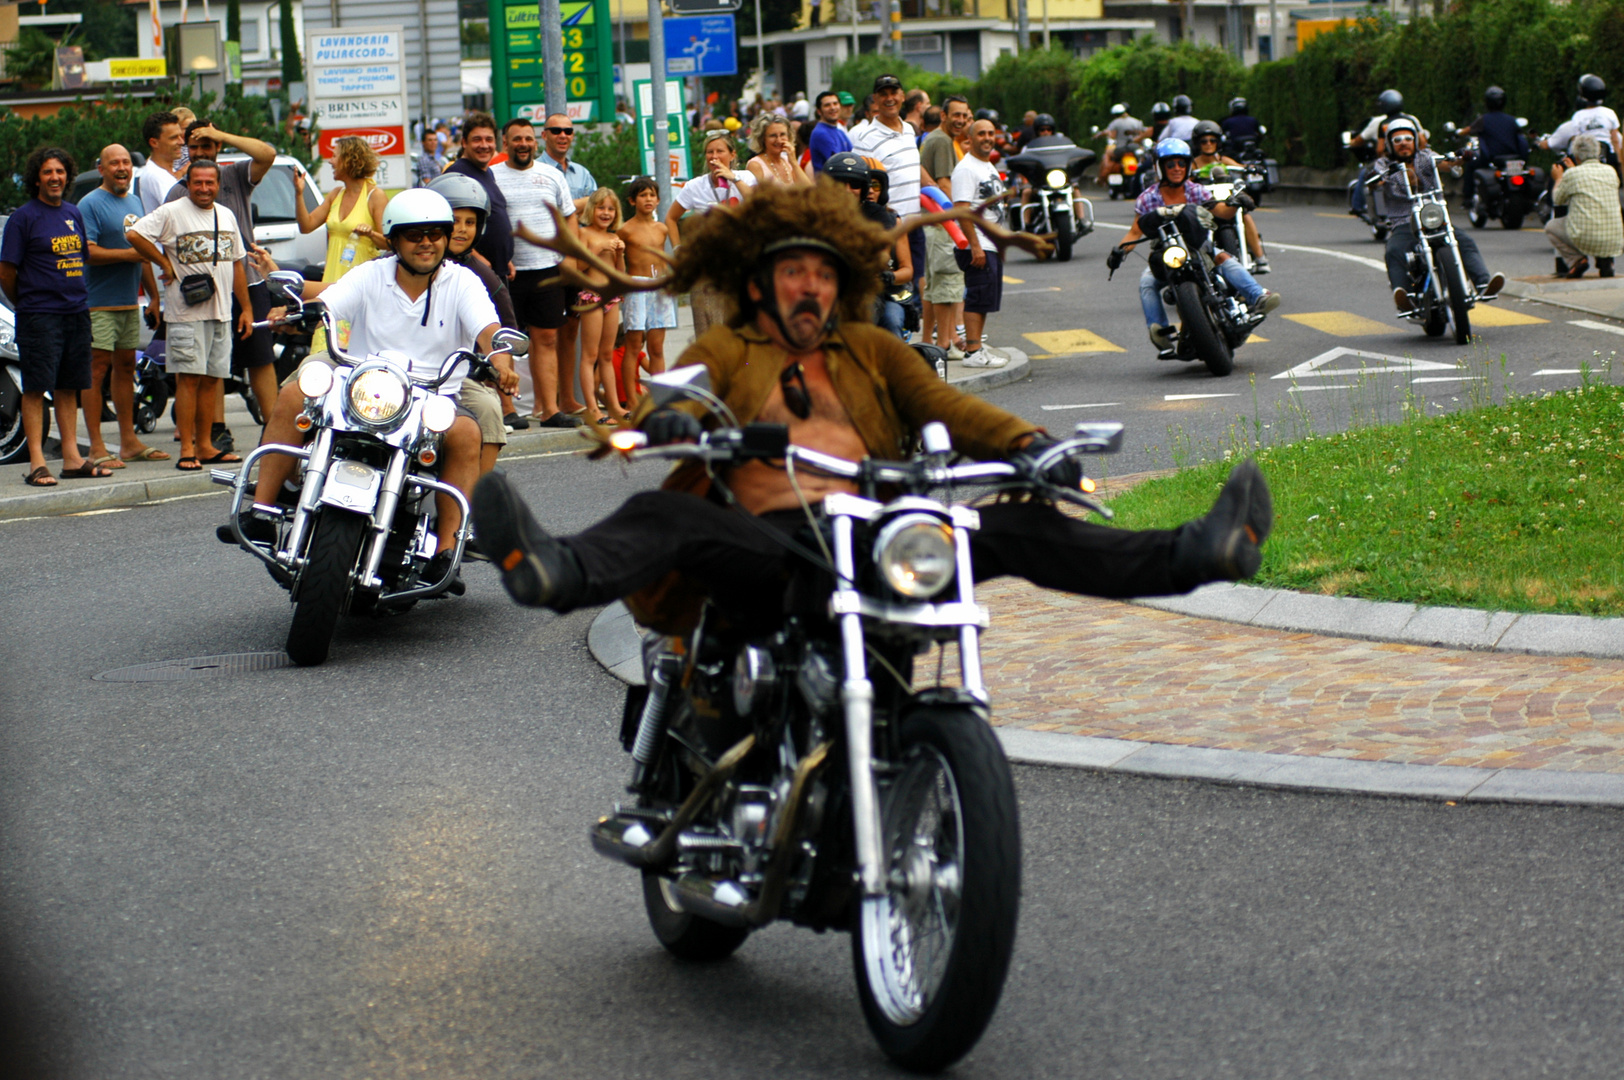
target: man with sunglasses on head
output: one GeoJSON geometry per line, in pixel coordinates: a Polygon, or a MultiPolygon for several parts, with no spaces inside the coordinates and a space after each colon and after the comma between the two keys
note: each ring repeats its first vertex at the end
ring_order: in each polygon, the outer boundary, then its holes
{"type": "MultiPolygon", "coordinates": [[[[792,444],[850,461],[907,458],[924,424],[938,420],[949,428],[955,449],[978,460],[997,460],[1037,454],[1056,443],[1043,429],[943,382],[903,341],[866,321],[881,281],[880,260],[893,237],[863,219],[857,201],[833,183],[808,188],[770,185],[744,205],[722,207],[676,251],[670,288],[681,289],[703,274],[728,296],[733,309],[727,325],[714,327],[690,346],[680,363],[705,365],[711,390],[743,423],[783,424],[792,444]]],[[[696,588],[708,593],[728,617],[778,618],[790,560],[783,540],[800,531],[829,494],[856,491],[852,481],[807,470],[789,474],[783,463],[754,460],[718,471],[689,462],[671,472],[661,490],[635,494],[610,516],[573,537],[553,538],[543,529],[500,469],[481,479],[472,507],[482,549],[503,572],[503,584],[518,603],[565,612],[625,596],[642,623],[672,633],[691,623],[696,588]]],[[[1039,500],[984,504],[972,549],[977,580],[1013,574],[1056,589],[1114,597],[1185,592],[1207,581],[1237,579],[1255,574],[1273,515],[1267,485],[1253,462],[1237,466],[1211,514],[1173,530],[1129,531],[1080,521],[1039,500]]],[[[635,418],[652,445],[695,440],[716,415],[693,403],[657,408],[646,398],[635,418]]],[[[1081,466],[1070,460],[1047,473],[1055,484],[1080,484],[1081,466]]]]}
{"type": "MultiPolygon", "coordinates": [[[[492,298],[476,274],[448,258],[455,213],[445,197],[433,190],[412,188],[395,195],[388,203],[381,225],[390,254],[377,256],[332,283],[305,282],[302,293],[304,300],[320,299],[327,311],[342,363],[387,351],[409,357],[412,376],[435,378],[444,359],[458,349],[474,348],[488,354],[500,322],[492,298]]],[[[481,433],[473,414],[459,403],[454,424],[443,434],[439,478],[466,494],[472,490],[481,466],[481,433]]],[[[263,432],[263,442],[301,446],[310,436],[295,425],[306,404],[295,373],[285,382],[263,432]]],[[[436,554],[424,578],[442,577],[449,564],[462,514],[454,499],[437,494],[436,554]]],[[[261,459],[253,502],[273,506],[284,481],[294,473],[294,458],[270,453],[261,459]]],[[[274,540],[275,526],[248,511],[239,518],[243,535],[252,540],[274,540]]],[[[463,378],[455,376],[440,387],[441,394],[457,399],[463,378]]],[[[318,352],[304,362],[337,365],[334,357],[318,352]]],[[[222,542],[236,543],[228,525],[216,530],[222,542]]],[[[449,591],[460,596],[465,589],[459,578],[449,591]]],[[[276,267],[264,256],[260,268],[268,272],[276,267]]]]}
{"type": "MultiPolygon", "coordinates": [[[[1405,194],[1405,173],[1410,191],[1417,193],[1441,190],[1441,181],[1436,163],[1442,156],[1418,146],[1418,126],[1409,117],[1399,117],[1385,126],[1385,153],[1374,162],[1374,173],[1382,178],[1381,187],[1389,232],[1386,242],[1385,260],[1396,309],[1406,313],[1414,307],[1405,287],[1409,281],[1408,254],[1415,247],[1416,239],[1411,220],[1411,201],[1405,194]]],[[[1505,281],[1504,275],[1490,273],[1474,241],[1468,232],[1456,230],[1454,234],[1464,270],[1481,296],[1492,297],[1498,294],[1505,281]]]]}

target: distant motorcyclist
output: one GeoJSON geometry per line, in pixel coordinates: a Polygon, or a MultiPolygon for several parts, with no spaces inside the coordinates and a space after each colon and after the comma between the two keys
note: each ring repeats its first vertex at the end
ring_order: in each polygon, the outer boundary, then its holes
{"type": "MultiPolygon", "coordinates": [[[[1220,153],[1221,129],[1216,122],[1203,120],[1196,125],[1192,141],[1194,155],[1191,170],[1197,180],[1203,183],[1210,182],[1215,167],[1233,168],[1238,171],[1230,178],[1237,183],[1241,182],[1241,163],[1220,153]]],[[[1266,274],[1271,271],[1253,215],[1248,215],[1243,220],[1246,246],[1254,258],[1253,274],[1266,274]]],[[[1239,238],[1233,224],[1220,223],[1215,231],[1215,239],[1219,247],[1236,257],[1240,255],[1239,238]]]]}
{"type": "MultiPolygon", "coordinates": [[[[1122,240],[1108,255],[1107,266],[1115,271],[1125,259],[1128,244],[1157,232],[1161,209],[1183,207],[1177,215],[1178,229],[1192,251],[1209,247],[1210,231],[1197,211],[1204,208],[1217,220],[1233,220],[1236,207],[1217,202],[1208,189],[1190,179],[1192,150],[1185,141],[1169,139],[1157,144],[1154,162],[1156,184],[1147,188],[1134,203],[1138,216],[1122,240]]],[[[1280,305],[1280,296],[1260,286],[1235,258],[1220,250],[1213,255],[1218,272],[1254,312],[1268,313],[1280,305]]],[[[1150,339],[1163,356],[1172,358],[1172,331],[1160,293],[1161,286],[1147,265],[1139,280],[1142,309],[1150,339]]],[[[1252,201],[1243,193],[1239,197],[1242,206],[1252,201]]]]}
{"type": "Polygon", "coordinates": [[[1145,124],[1130,114],[1126,105],[1118,103],[1111,108],[1112,121],[1095,136],[1108,141],[1108,146],[1097,177],[1097,183],[1103,187],[1108,186],[1108,176],[1121,171],[1121,160],[1126,151],[1131,148],[1144,133],[1145,124]]]}
{"type": "Polygon", "coordinates": [[[1505,112],[1507,94],[1500,86],[1491,86],[1484,93],[1485,111],[1462,131],[1462,135],[1475,136],[1479,139],[1477,155],[1463,155],[1463,200],[1467,208],[1471,206],[1478,182],[1491,182],[1497,159],[1526,158],[1529,151],[1528,141],[1514,118],[1505,112]],[[1479,177],[1479,172],[1489,173],[1486,177],[1479,177]]]}
{"type": "Polygon", "coordinates": [[[1193,103],[1186,94],[1179,94],[1172,99],[1171,108],[1172,115],[1158,136],[1157,143],[1169,139],[1178,139],[1188,142],[1193,134],[1197,119],[1192,114],[1193,103]]]}
{"type": "Polygon", "coordinates": [[[1249,114],[1247,98],[1237,96],[1229,102],[1230,115],[1218,122],[1224,136],[1226,152],[1232,155],[1237,154],[1245,143],[1260,141],[1263,133],[1261,123],[1249,114]]]}
{"type": "MultiPolygon", "coordinates": [[[[1402,94],[1395,89],[1386,89],[1379,94],[1377,100],[1378,113],[1372,116],[1363,129],[1352,137],[1348,144],[1351,149],[1370,144],[1378,158],[1387,152],[1383,136],[1385,128],[1389,122],[1400,117],[1406,117],[1412,121],[1419,138],[1420,148],[1426,149],[1428,141],[1428,134],[1417,119],[1404,112],[1402,94]]],[[[1371,165],[1366,165],[1361,169],[1358,183],[1354,189],[1350,213],[1361,216],[1365,213],[1366,186],[1371,174],[1371,165]]]]}
{"type": "Polygon", "coordinates": [[[1584,134],[1595,138],[1606,154],[1608,163],[1618,169],[1624,148],[1624,135],[1621,135],[1619,118],[1614,110],[1602,104],[1606,93],[1605,81],[1600,77],[1592,74],[1581,75],[1578,86],[1580,108],[1540,144],[1542,148],[1558,151],[1567,150],[1573,138],[1584,134]]]}
{"type": "Polygon", "coordinates": [[[1151,112],[1151,125],[1150,132],[1153,145],[1159,145],[1162,140],[1164,130],[1172,117],[1172,110],[1169,104],[1161,100],[1153,104],[1151,112]]]}
{"type": "MultiPolygon", "coordinates": [[[[1417,243],[1410,216],[1410,200],[1406,197],[1404,181],[1399,176],[1400,170],[1408,174],[1409,190],[1415,193],[1441,190],[1441,181],[1436,162],[1443,157],[1418,146],[1417,125],[1406,116],[1389,121],[1386,130],[1388,153],[1374,163],[1375,172],[1387,176],[1383,182],[1389,233],[1386,242],[1385,260],[1396,308],[1401,312],[1409,312],[1413,306],[1405,287],[1409,281],[1408,256],[1417,243]]],[[[1496,296],[1505,282],[1504,274],[1491,275],[1475,243],[1468,233],[1456,231],[1455,236],[1464,270],[1481,297],[1496,296]]]]}

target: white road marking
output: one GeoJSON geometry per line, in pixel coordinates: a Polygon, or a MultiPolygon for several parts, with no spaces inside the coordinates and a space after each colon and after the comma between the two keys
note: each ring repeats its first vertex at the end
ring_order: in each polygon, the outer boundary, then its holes
{"type": "Polygon", "coordinates": [[[1035,287],[1037,288],[1007,289],[1003,291],[1002,295],[1006,296],[1039,293],[1059,292],[1064,290],[1060,287],[1035,287]]]}
{"type": "Polygon", "coordinates": [[[1332,384],[1328,385],[1305,386],[1293,385],[1287,388],[1288,392],[1305,392],[1329,390],[1353,388],[1353,384],[1332,384]]]}
{"type": "Polygon", "coordinates": [[[1164,396],[1164,401],[1175,401],[1190,400],[1233,397],[1239,395],[1235,393],[1211,393],[1207,394],[1191,394],[1169,395],[1164,396]]]}
{"type": "Polygon", "coordinates": [[[1418,377],[1409,381],[1416,384],[1425,383],[1436,383],[1469,380],[1480,380],[1486,377],[1479,375],[1461,375],[1457,376],[1431,377],[1418,377]]]}
{"type": "Polygon", "coordinates": [[[1624,335],[1624,327],[1591,320],[1572,320],[1569,324],[1588,329],[1597,330],[1624,335]]]}
{"type": "Polygon", "coordinates": [[[1039,407],[1045,411],[1056,411],[1108,407],[1118,407],[1122,403],[1113,402],[1109,403],[1070,404],[1062,405],[1043,405],[1039,407]]]}
{"type": "MultiPolygon", "coordinates": [[[[1282,250],[1318,254],[1353,262],[1385,272],[1386,268],[1385,262],[1348,253],[1319,247],[1286,244],[1271,241],[1265,246],[1270,250],[1282,250]]],[[[1096,222],[1096,227],[1117,229],[1125,232],[1130,227],[1106,222],[1096,222]]]]}
{"type": "Polygon", "coordinates": [[[1391,372],[1407,372],[1421,370],[1456,370],[1456,364],[1409,358],[1338,346],[1272,377],[1277,380],[1307,377],[1337,377],[1358,376],[1391,372]],[[1328,364],[1344,358],[1350,358],[1367,362],[1358,367],[1325,368],[1328,364]]]}
{"type": "Polygon", "coordinates": [[[1562,375],[1581,374],[1580,369],[1541,369],[1532,373],[1534,377],[1549,375],[1562,375]]]}

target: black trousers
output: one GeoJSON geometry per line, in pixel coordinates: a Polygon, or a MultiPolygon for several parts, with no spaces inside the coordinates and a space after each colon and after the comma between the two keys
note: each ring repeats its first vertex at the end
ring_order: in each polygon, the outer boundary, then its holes
{"type": "MultiPolygon", "coordinates": [[[[632,496],[609,517],[581,533],[562,539],[579,559],[588,581],[583,606],[615,600],[652,584],[674,569],[701,581],[718,604],[729,610],[754,610],[781,603],[786,572],[794,556],[770,535],[795,533],[807,520],[801,511],[777,511],[754,518],[695,495],[656,490],[632,496]]],[[[1171,561],[1176,530],[1128,530],[1105,527],[1068,517],[1050,505],[1035,503],[998,503],[980,507],[981,525],[972,542],[973,570],[977,582],[1011,574],[1055,590],[1112,598],[1178,594],[1189,591],[1201,582],[1175,580],[1171,561]]]]}

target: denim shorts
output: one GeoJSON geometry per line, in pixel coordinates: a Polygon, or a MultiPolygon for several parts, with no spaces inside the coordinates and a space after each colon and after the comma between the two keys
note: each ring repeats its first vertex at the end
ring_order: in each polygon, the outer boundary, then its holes
{"type": "Polygon", "coordinates": [[[59,390],[83,390],[91,387],[91,318],[88,310],[76,313],[44,312],[17,312],[15,334],[24,393],[42,393],[59,390]]]}

